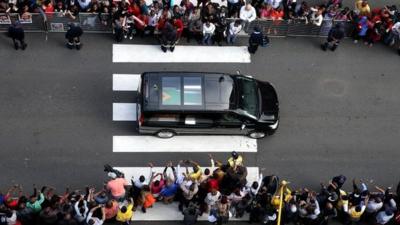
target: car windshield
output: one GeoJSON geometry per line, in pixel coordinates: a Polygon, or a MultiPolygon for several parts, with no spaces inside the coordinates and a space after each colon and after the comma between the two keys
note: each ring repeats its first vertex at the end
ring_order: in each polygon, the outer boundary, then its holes
{"type": "Polygon", "coordinates": [[[236,78],[239,92],[238,95],[238,108],[244,111],[243,114],[251,115],[253,117],[258,118],[258,91],[256,83],[257,82],[253,79],[241,76],[237,76],[236,78]]]}

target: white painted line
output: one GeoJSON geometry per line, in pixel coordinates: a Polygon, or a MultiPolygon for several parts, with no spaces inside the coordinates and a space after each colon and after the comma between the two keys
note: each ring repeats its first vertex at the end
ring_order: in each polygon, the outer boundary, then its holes
{"type": "Polygon", "coordinates": [[[229,46],[225,47],[215,46],[177,46],[174,52],[169,51],[165,53],[161,50],[159,45],[131,45],[113,44],[113,62],[116,63],[169,63],[250,63],[251,59],[246,46],[229,46]]]}
{"type": "Polygon", "coordinates": [[[140,79],[140,74],[113,74],[113,91],[137,91],[140,79]]]}
{"type": "MultiPolygon", "coordinates": [[[[147,209],[147,213],[142,213],[140,209],[136,211],[133,216],[133,221],[182,221],[183,217],[182,213],[178,211],[178,203],[176,202],[168,205],[158,202],[151,208],[147,209]]],[[[136,179],[142,175],[144,175],[147,180],[150,173],[149,167],[114,167],[124,173],[126,178],[129,184],[132,176],[136,179]]],[[[259,167],[247,167],[248,174],[247,177],[248,184],[258,180],[259,172],[259,167]]],[[[248,221],[248,214],[244,214],[246,215],[240,219],[230,218],[230,220],[248,221]]],[[[163,173],[164,167],[154,167],[153,171],[157,173],[162,171],[163,173]]],[[[201,221],[206,221],[208,216],[206,212],[205,214],[197,219],[201,221]]],[[[168,169],[169,174],[172,170],[168,169]]]]}
{"type": "Polygon", "coordinates": [[[136,103],[113,103],[113,121],[136,121],[136,103]]]}
{"type": "Polygon", "coordinates": [[[233,151],[244,152],[257,152],[257,140],[249,138],[245,136],[230,136],[226,135],[222,136],[180,136],[178,135],[169,139],[164,139],[149,135],[141,135],[137,136],[113,136],[113,152],[229,152],[233,151]]]}

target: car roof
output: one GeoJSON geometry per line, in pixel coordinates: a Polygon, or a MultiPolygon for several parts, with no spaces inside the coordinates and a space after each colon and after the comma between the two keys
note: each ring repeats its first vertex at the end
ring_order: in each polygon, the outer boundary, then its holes
{"type": "Polygon", "coordinates": [[[187,72],[147,72],[142,74],[143,111],[221,111],[232,110],[236,108],[236,101],[235,82],[233,76],[229,74],[219,73],[187,72]]]}

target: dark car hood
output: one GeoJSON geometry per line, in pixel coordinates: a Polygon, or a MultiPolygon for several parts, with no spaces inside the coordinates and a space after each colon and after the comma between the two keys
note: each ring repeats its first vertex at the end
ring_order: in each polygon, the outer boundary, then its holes
{"type": "Polygon", "coordinates": [[[265,121],[274,121],[278,120],[279,106],[278,97],[274,87],[269,83],[267,82],[262,82],[258,81],[258,86],[260,91],[261,97],[261,105],[260,120],[265,121]]]}

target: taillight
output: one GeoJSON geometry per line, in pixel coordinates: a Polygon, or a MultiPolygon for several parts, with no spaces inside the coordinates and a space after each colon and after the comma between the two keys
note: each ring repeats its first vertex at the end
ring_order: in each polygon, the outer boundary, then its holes
{"type": "Polygon", "coordinates": [[[141,113],[139,117],[139,121],[138,122],[140,127],[144,122],[144,115],[141,113]]]}

